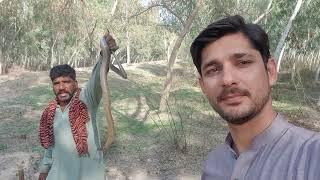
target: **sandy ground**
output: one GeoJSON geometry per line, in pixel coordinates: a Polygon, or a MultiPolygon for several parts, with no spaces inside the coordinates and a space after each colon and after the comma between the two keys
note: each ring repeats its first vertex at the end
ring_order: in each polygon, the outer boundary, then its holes
{"type": "MultiPolygon", "coordinates": [[[[0,125],[6,133],[0,131],[0,145],[6,144],[6,148],[0,152],[0,180],[6,180],[17,179],[17,171],[23,168],[25,179],[37,179],[39,163],[42,155],[41,151],[34,151],[35,148],[39,148],[37,140],[37,127],[31,127],[27,133],[22,130],[39,119],[41,113],[41,109],[35,109],[26,103],[17,101],[15,98],[29,94],[32,88],[42,85],[48,85],[50,82],[47,76],[47,72],[30,72],[17,68],[8,74],[0,76],[0,110],[1,114],[0,121],[0,125]]],[[[130,179],[134,180],[167,179],[174,179],[192,180],[199,179],[200,175],[201,162],[205,153],[196,149],[190,148],[187,153],[181,153],[174,148],[165,144],[154,142],[154,137],[135,137],[130,137],[133,143],[138,140],[140,144],[147,143],[151,145],[136,153],[131,150],[127,150],[125,145],[121,145],[127,140],[119,140],[117,147],[111,152],[106,152],[106,170],[107,178],[113,180],[125,180],[130,179]]],[[[145,116],[147,108],[144,104],[142,110],[134,113],[137,118],[145,116]]],[[[80,76],[87,76],[90,69],[80,69],[80,76]]],[[[204,133],[200,133],[201,138],[206,138],[204,133]]],[[[204,151],[209,151],[209,145],[204,151]]],[[[140,98],[143,103],[146,99],[140,98]]]]}

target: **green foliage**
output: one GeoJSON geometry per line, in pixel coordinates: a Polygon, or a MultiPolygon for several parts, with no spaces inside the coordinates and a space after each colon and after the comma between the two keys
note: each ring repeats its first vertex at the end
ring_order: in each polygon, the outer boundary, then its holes
{"type": "Polygon", "coordinates": [[[8,148],[6,144],[4,144],[0,143],[0,151],[6,150],[8,148]]]}
{"type": "Polygon", "coordinates": [[[320,19],[319,14],[320,0],[315,0],[311,1],[306,1],[304,5],[296,19],[292,29],[291,35],[289,40],[290,46],[290,47],[298,50],[302,53],[306,51],[311,51],[318,50],[320,45],[320,19]],[[308,27],[306,28],[301,28],[303,27],[308,27]]]}
{"type": "MultiPolygon", "coordinates": [[[[127,44],[130,43],[130,57],[132,62],[142,62],[168,59],[167,53],[171,51],[174,40],[183,28],[182,24],[190,14],[197,1],[158,0],[153,2],[165,5],[152,8],[143,13],[139,14],[149,6],[138,0],[118,1],[114,15],[110,13],[116,0],[70,1],[52,0],[36,1],[32,0],[22,1],[12,0],[14,1],[1,1],[0,6],[0,62],[7,68],[15,64],[31,70],[45,70],[58,63],[68,63],[75,67],[93,65],[95,59],[99,52],[99,40],[107,28],[114,35],[120,47],[117,53],[122,62],[127,62],[127,44]]],[[[252,22],[265,12],[270,0],[228,0],[224,1],[218,0],[204,0],[190,30],[181,46],[178,58],[183,59],[190,59],[189,48],[192,41],[202,29],[212,22],[227,15],[239,14],[245,17],[248,22],[252,22]]],[[[320,6],[320,0],[306,0],[293,23],[291,30],[287,38],[287,49],[293,50],[300,54],[317,53],[320,40],[320,32],[318,10],[320,6]]],[[[273,0],[270,12],[259,23],[269,33],[271,52],[273,52],[287,23],[295,7],[296,1],[288,0],[273,0]]],[[[292,64],[290,60],[287,64],[292,64]]]]}

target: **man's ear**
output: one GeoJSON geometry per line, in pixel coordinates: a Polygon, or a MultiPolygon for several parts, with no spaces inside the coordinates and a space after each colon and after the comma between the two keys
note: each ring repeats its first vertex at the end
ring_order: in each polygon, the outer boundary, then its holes
{"type": "Polygon", "coordinates": [[[75,84],[76,88],[78,88],[78,84],[77,80],[75,80],[75,84]]]}
{"type": "Polygon", "coordinates": [[[199,75],[198,80],[199,84],[204,95],[206,95],[206,93],[203,80],[201,76],[202,75],[199,75]]]}
{"type": "Polygon", "coordinates": [[[276,83],[278,74],[277,70],[277,66],[274,58],[269,58],[268,62],[267,63],[267,71],[269,79],[269,83],[271,87],[272,86],[276,83]]]}

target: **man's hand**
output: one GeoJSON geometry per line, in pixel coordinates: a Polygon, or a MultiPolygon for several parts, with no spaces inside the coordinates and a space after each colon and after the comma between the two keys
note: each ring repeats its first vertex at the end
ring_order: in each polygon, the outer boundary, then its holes
{"type": "Polygon", "coordinates": [[[119,47],[117,45],[114,39],[110,34],[109,31],[107,31],[104,36],[104,37],[111,52],[115,52],[119,47]]]}
{"type": "Polygon", "coordinates": [[[40,173],[39,176],[38,180],[46,180],[46,178],[48,174],[49,173],[40,173]]]}

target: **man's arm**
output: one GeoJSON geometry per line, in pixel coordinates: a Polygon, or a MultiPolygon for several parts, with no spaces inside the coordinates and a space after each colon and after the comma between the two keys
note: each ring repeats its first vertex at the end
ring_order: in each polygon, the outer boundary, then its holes
{"type": "Polygon", "coordinates": [[[38,180],[45,180],[52,165],[52,148],[50,147],[47,149],[45,149],[44,156],[42,160],[40,165],[39,172],[40,173],[39,176],[38,180]]]}
{"type": "Polygon", "coordinates": [[[102,90],[100,84],[100,77],[99,73],[101,65],[102,58],[100,54],[98,60],[93,69],[90,77],[84,88],[82,90],[80,95],[80,99],[84,102],[89,110],[96,110],[100,102],[102,95],[102,90]]]}
{"type": "MultiPolygon", "coordinates": [[[[85,102],[89,109],[94,110],[98,107],[100,100],[102,96],[102,91],[100,83],[100,72],[102,57],[103,56],[99,55],[98,60],[94,67],[92,71],[91,76],[85,87],[84,89],[83,87],[83,92],[80,98],[85,102]]],[[[110,50],[114,52],[118,47],[115,41],[108,31],[104,36],[104,37],[110,50]]]]}
{"type": "Polygon", "coordinates": [[[48,173],[40,173],[38,179],[39,180],[46,180],[48,173]]]}

